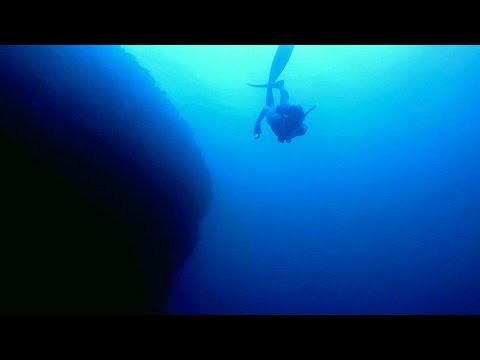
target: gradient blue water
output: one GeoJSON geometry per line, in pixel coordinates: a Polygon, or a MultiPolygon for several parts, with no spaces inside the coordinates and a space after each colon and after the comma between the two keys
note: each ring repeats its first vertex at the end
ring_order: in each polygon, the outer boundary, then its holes
{"type": "Polygon", "coordinates": [[[316,103],[318,107],[308,118],[309,130],[305,137],[294,139],[291,144],[280,144],[265,125],[260,140],[253,139],[253,124],[264,103],[265,91],[246,87],[245,82],[265,82],[276,46],[198,46],[125,46],[152,74],[192,128],[212,173],[214,188],[212,207],[202,225],[200,241],[195,252],[178,274],[170,301],[170,311],[174,314],[455,314],[480,313],[480,199],[478,187],[480,178],[480,46],[297,46],[282,76],[293,101],[307,108],[316,103]]]}

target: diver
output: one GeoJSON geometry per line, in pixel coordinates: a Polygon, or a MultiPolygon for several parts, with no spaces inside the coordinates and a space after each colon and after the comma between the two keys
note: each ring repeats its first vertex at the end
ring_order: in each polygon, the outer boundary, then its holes
{"type": "Polygon", "coordinates": [[[276,106],[274,105],[273,98],[267,99],[267,104],[262,110],[258,117],[254,127],[254,135],[255,139],[259,139],[261,132],[261,122],[265,117],[273,132],[277,137],[278,142],[285,142],[290,143],[293,138],[299,136],[303,136],[307,131],[307,126],[304,122],[305,117],[317,106],[315,105],[306,112],[298,105],[290,105],[289,100],[289,94],[285,88],[283,79],[270,86],[268,85],[248,85],[256,87],[268,87],[280,90],[280,105],[276,106]]]}
{"type": "Polygon", "coordinates": [[[258,117],[254,127],[254,135],[255,139],[259,139],[261,132],[261,122],[265,117],[267,122],[276,136],[278,141],[282,143],[285,142],[290,143],[293,138],[297,136],[302,136],[307,132],[307,127],[304,121],[305,117],[317,106],[315,105],[305,113],[301,106],[295,105],[291,105],[289,101],[289,94],[285,88],[284,80],[276,81],[282,72],[288,62],[293,51],[294,45],[280,45],[277,49],[270,70],[269,80],[267,84],[259,85],[247,84],[251,87],[267,88],[266,105],[262,110],[258,117]],[[279,90],[280,94],[280,104],[276,107],[274,103],[273,89],[279,90]]]}

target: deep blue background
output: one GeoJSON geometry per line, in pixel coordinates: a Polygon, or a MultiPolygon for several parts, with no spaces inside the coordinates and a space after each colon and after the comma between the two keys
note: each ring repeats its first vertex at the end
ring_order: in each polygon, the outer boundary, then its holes
{"type": "Polygon", "coordinates": [[[126,46],[148,70],[191,126],[212,174],[215,193],[208,217],[203,221],[201,238],[195,251],[178,274],[170,302],[170,313],[178,314],[480,314],[480,206],[479,202],[480,164],[479,120],[480,112],[480,48],[476,46],[297,46],[282,76],[293,101],[307,108],[318,102],[318,108],[308,117],[309,133],[289,144],[278,144],[266,125],[259,140],[253,140],[253,124],[264,103],[265,91],[246,87],[245,82],[265,82],[276,46],[126,46]]]}

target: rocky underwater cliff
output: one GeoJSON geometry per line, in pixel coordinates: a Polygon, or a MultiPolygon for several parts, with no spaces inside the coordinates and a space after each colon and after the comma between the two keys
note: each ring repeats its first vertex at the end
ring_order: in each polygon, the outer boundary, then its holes
{"type": "Polygon", "coordinates": [[[1,210],[0,233],[0,313],[61,313],[86,314],[164,313],[172,276],[193,250],[198,239],[199,224],[207,213],[212,191],[208,170],[192,134],[187,125],[147,71],[138,64],[133,56],[118,46],[0,46],[0,206],[1,210]]]}

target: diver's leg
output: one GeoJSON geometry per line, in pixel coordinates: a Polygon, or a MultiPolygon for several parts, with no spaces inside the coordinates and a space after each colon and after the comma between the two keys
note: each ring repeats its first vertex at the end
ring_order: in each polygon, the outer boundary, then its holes
{"type": "Polygon", "coordinates": [[[246,84],[253,87],[262,88],[267,88],[266,99],[266,106],[269,107],[274,107],[274,105],[273,88],[278,89],[280,92],[280,104],[283,105],[289,105],[289,95],[284,86],[284,80],[280,80],[272,84],[252,84],[248,83],[246,84]]]}
{"type": "Polygon", "coordinates": [[[289,94],[287,90],[285,89],[283,81],[277,86],[277,90],[278,88],[280,92],[280,105],[289,105],[289,94]]]}
{"type": "Polygon", "coordinates": [[[270,107],[274,107],[274,99],[273,94],[272,87],[268,86],[267,88],[266,101],[266,106],[272,108],[270,107]]]}

